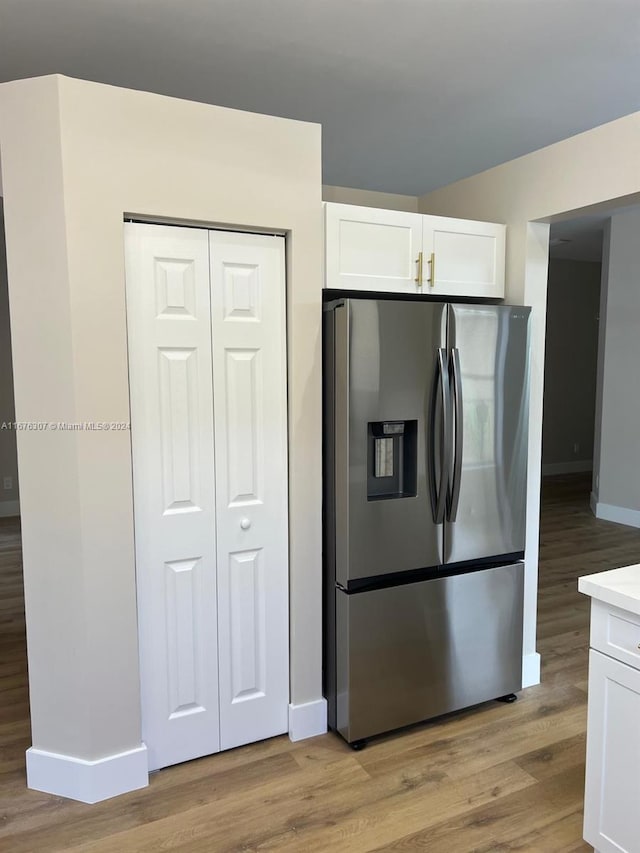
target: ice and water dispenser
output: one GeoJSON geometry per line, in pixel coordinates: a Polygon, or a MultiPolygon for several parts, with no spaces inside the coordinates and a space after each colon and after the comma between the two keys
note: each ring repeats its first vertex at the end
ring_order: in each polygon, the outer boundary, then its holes
{"type": "Polygon", "coordinates": [[[383,500],[416,496],[417,474],[417,419],[406,421],[391,421],[369,422],[368,427],[368,461],[367,494],[368,500],[383,500]]]}

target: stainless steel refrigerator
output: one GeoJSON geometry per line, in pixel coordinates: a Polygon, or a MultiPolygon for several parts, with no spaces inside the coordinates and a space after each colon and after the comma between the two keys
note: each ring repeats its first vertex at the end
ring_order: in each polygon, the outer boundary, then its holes
{"type": "Polygon", "coordinates": [[[501,305],[451,304],[391,299],[343,298],[324,304],[324,486],[325,639],[324,676],[330,726],[355,746],[374,735],[508,694],[521,689],[528,396],[528,308],[501,305]]]}

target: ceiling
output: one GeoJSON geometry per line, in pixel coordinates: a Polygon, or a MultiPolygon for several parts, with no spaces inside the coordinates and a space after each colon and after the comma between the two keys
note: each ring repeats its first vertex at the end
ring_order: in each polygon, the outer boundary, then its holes
{"type": "Polygon", "coordinates": [[[603,232],[606,221],[613,213],[609,211],[601,214],[592,214],[551,224],[550,235],[549,254],[551,259],[568,260],[575,260],[593,262],[601,262],[602,258],[603,232]]]}
{"type": "Polygon", "coordinates": [[[324,183],[418,195],[602,123],[640,109],[640,3],[636,0],[313,0],[0,0],[0,81],[57,73],[216,104],[322,123],[324,183]]]}

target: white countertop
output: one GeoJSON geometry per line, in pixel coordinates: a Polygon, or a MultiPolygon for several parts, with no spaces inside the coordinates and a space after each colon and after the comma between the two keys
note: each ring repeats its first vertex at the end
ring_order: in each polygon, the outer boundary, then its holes
{"type": "Polygon", "coordinates": [[[640,563],[578,578],[578,590],[586,595],[636,614],[640,616],[640,563]]]}

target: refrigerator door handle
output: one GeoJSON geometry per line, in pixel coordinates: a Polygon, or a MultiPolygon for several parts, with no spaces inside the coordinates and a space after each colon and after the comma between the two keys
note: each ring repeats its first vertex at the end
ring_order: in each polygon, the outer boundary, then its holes
{"type": "Polygon", "coordinates": [[[427,455],[429,487],[433,519],[436,524],[443,523],[447,502],[447,484],[451,453],[450,447],[451,441],[451,408],[449,398],[449,382],[447,362],[447,352],[445,348],[438,348],[435,369],[435,378],[431,400],[430,413],[430,444],[427,455]],[[441,398],[441,460],[439,478],[436,469],[436,435],[437,427],[436,423],[437,403],[439,394],[441,398]]]}
{"type": "Polygon", "coordinates": [[[453,347],[451,360],[452,366],[451,379],[453,390],[452,398],[453,406],[453,430],[454,434],[453,445],[453,468],[451,482],[451,490],[448,496],[448,506],[447,517],[450,522],[456,521],[460,495],[462,464],[463,440],[463,405],[459,348],[453,347]]]}

